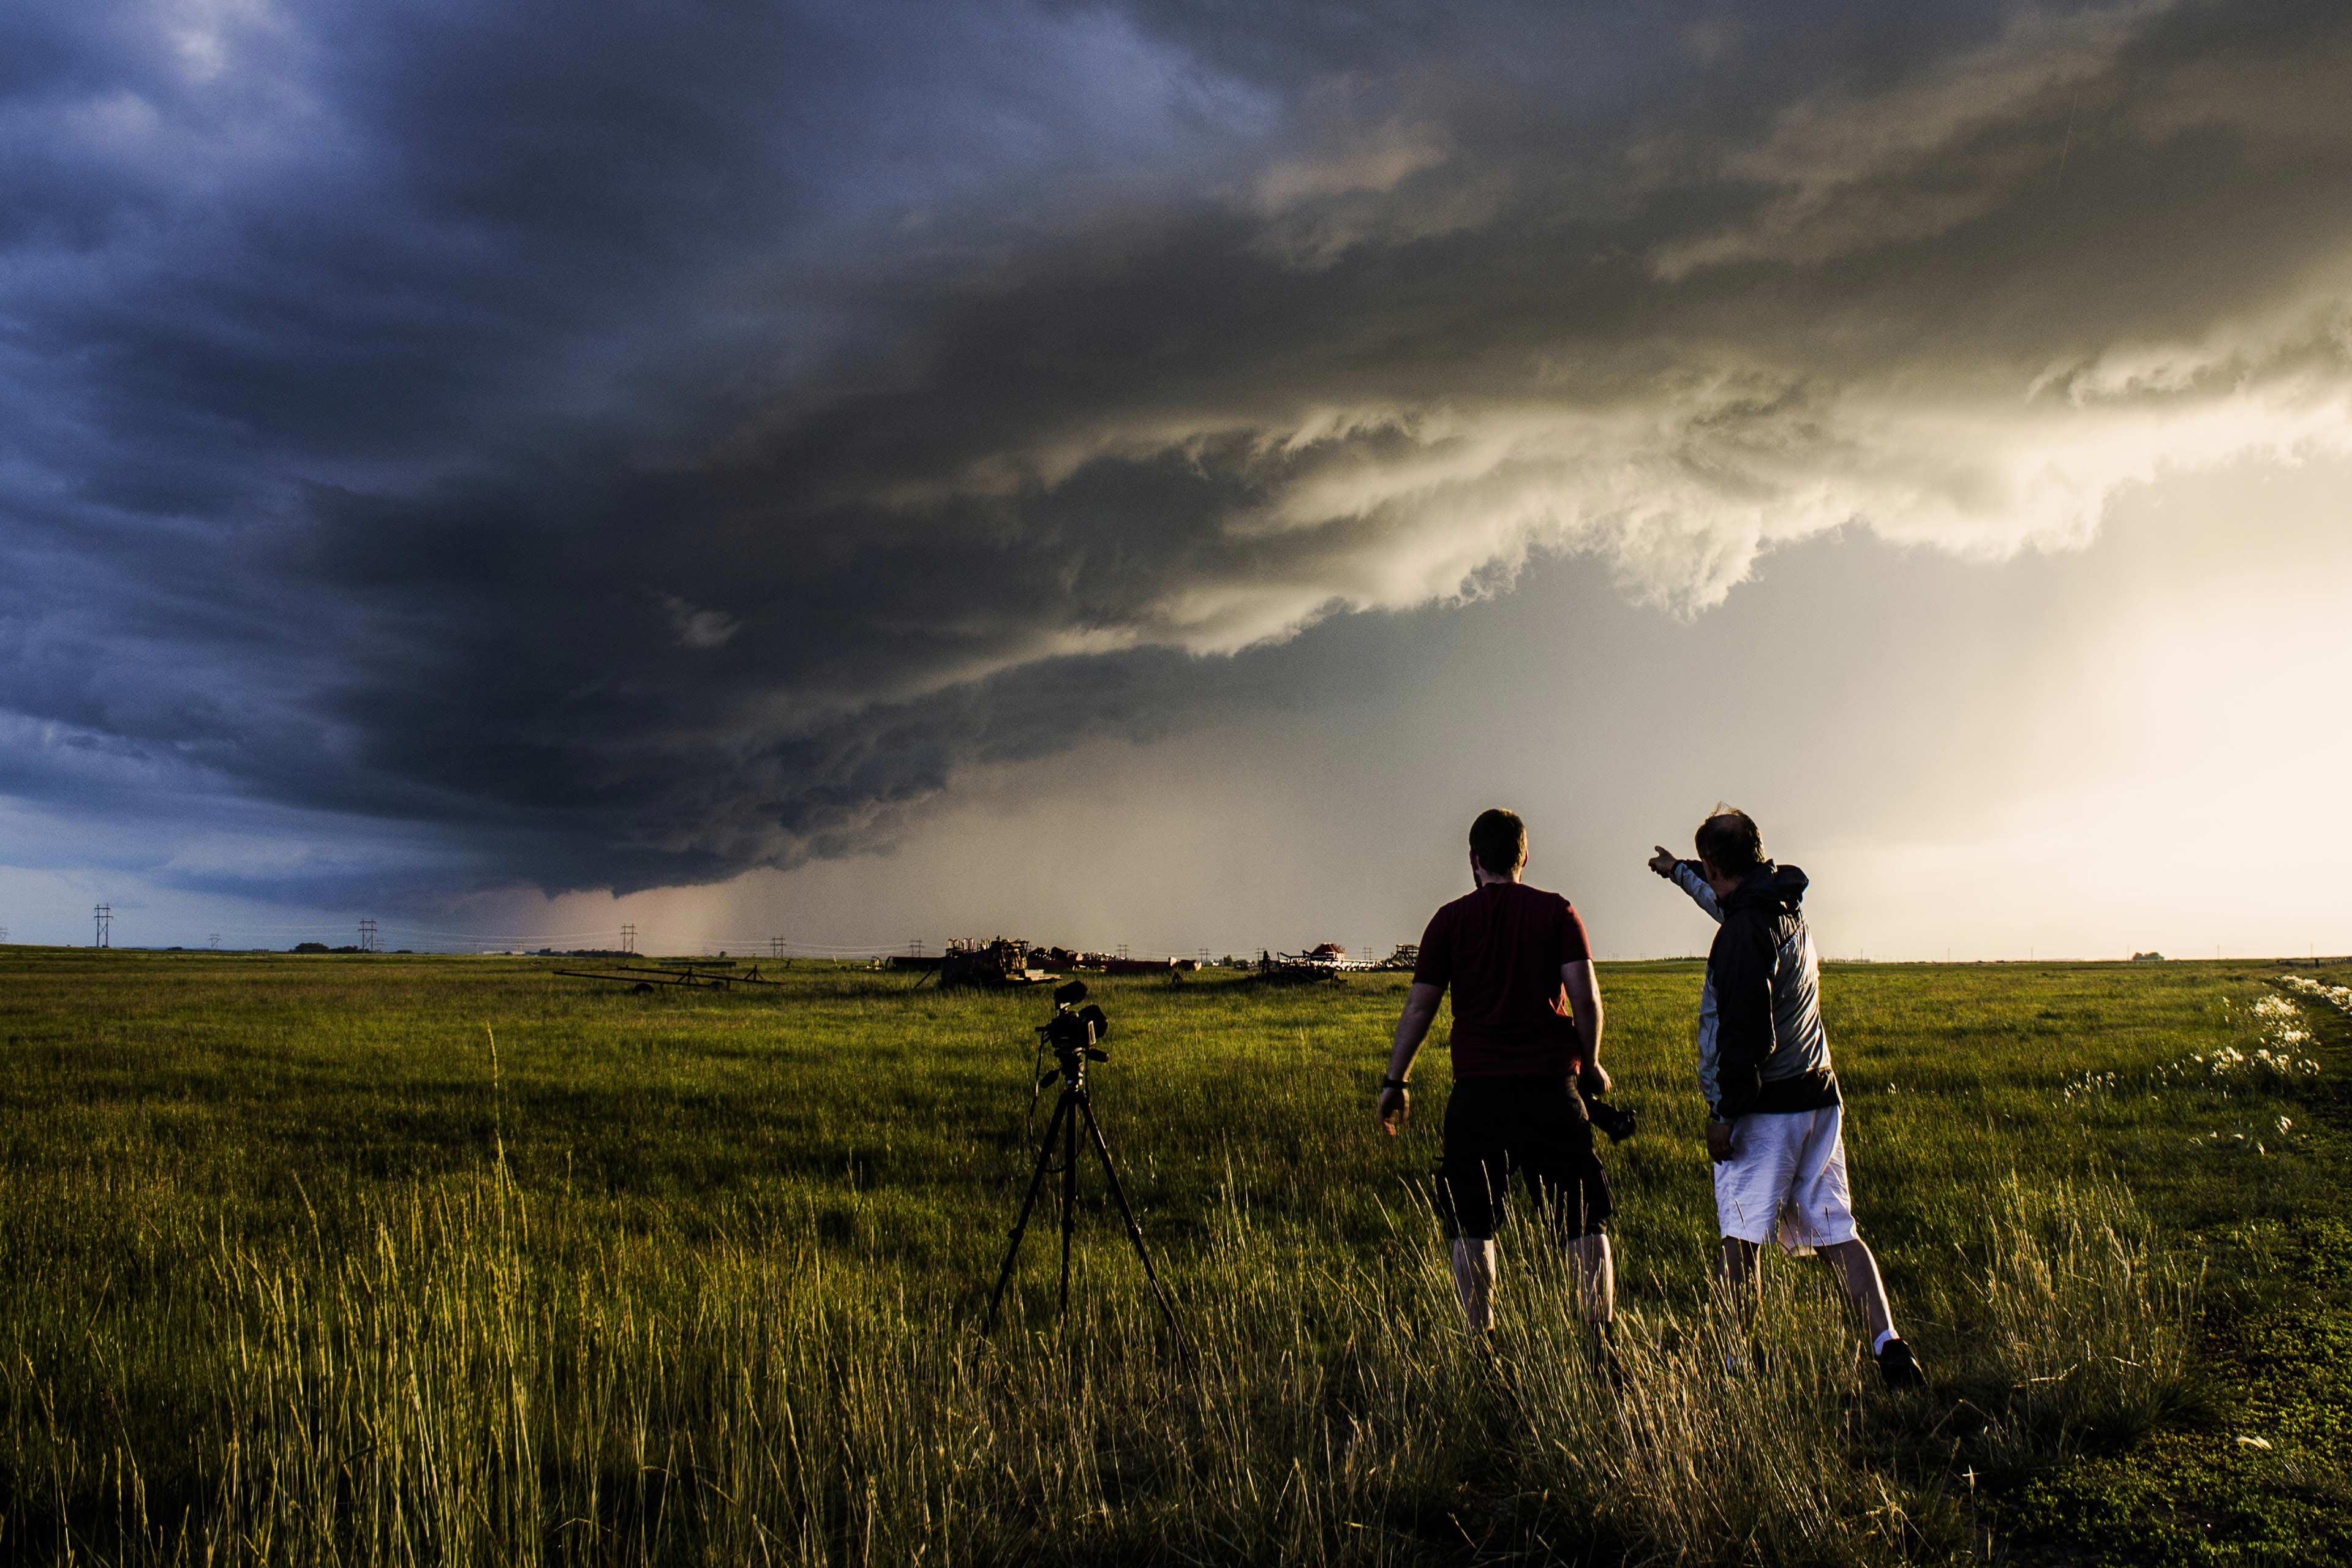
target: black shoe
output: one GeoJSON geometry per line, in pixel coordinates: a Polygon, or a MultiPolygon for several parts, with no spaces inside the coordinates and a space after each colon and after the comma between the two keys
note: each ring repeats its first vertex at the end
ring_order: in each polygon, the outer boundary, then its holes
{"type": "Polygon", "coordinates": [[[1927,1385],[1924,1373],[1916,1356],[1906,1342],[1899,1338],[1889,1339],[1877,1353],[1876,1358],[1885,1386],[1895,1390],[1925,1389],[1927,1385]]]}

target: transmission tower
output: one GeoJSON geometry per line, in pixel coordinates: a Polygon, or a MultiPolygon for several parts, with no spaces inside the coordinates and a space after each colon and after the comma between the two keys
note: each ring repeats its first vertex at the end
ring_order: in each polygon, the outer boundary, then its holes
{"type": "Polygon", "coordinates": [[[208,933],[207,943],[209,950],[215,951],[219,948],[221,938],[218,932],[208,933]]]}
{"type": "Polygon", "coordinates": [[[621,929],[621,946],[625,953],[635,954],[636,951],[636,926],[633,923],[625,923],[621,929]]]}
{"type": "Polygon", "coordinates": [[[110,928],[112,917],[110,904],[102,903],[93,906],[94,933],[93,947],[110,948],[110,928]]]}
{"type": "Polygon", "coordinates": [[[7,943],[9,937],[8,928],[0,925],[0,944],[7,943]]]}
{"type": "Polygon", "coordinates": [[[377,933],[378,922],[373,919],[362,919],[359,923],[359,950],[363,952],[375,952],[380,951],[377,933]]]}
{"type": "Polygon", "coordinates": [[[780,935],[774,935],[770,938],[771,953],[772,959],[782,960],[784,956],[785,939],[780,935]]]}

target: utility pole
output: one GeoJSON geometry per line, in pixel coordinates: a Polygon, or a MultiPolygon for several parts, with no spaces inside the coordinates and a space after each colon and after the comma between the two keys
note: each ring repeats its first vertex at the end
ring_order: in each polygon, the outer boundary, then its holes
{"type": "Polygon", "coordinates": [[[380,951],[377,936],[377,921],[373,919],[362,919],[359,923],[359,951],[373,953],[380,951]]]}
{"type": "Polygon", "coordinates": [[[0,925],[0,944],[7,943],[9,937],[8,928],[0,925]]]}
{"type": "Polygon", "coordinates": [[[111,913],[110,904],[101,903],[94,906],[93,915],[94,924],[94,934],[93,946],[97,948],[110,948],[110,935],[111,913]]]}
{"type": "Polygon", "coordinates": [[[772,960],[782,960],[784,956],[785,939],[780,935],[772,935],[770,942],[772,960]]]}
{"type": "Polygon", "coordinates": [[[621,930],[621,944],[624,953],[634,955],[636,952],[636,927],[633,922],[624,924],[621,930]]]}

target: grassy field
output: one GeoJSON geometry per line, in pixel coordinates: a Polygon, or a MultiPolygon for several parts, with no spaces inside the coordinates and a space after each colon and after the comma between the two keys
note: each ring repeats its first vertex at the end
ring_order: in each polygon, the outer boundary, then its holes
{"type": "Polygon", "coordinates": [[[1044,998],[909,991],[903,977],[799,965],[782,993],[638,996],[551,976],[534,960],[117,953],[0,948],[0,1553],[11,1561],[358,1563],[1213,1563],[2332,1561],[2352,1552],[2345,1351],[2352,1346],[2352,1134],[2342,1093],[2350,1018],[2280,978],[2344,972],[2246,964],[1833,966],[1823,987],[1849,1111],[1858,1209],[1936,1391],[1885,1396],[1813,1265],[1771,1268],[1764,1374],[1725,1375],[1738,1323],[1710,1293],[1711,1210],[1690,1061],[1696,963],[1605,966],[1610,1062],[1643,1132],[1603,1154],[1617,1187],[1626,1390],[1612,1396],[1588,1373],[1562,1273],[1536,1237],[1506,1237],[1501,1355],[1465,1345],[1423,1188],[1446,1082],[1442,1050],[1425,1058],[1408,1137],[1379,1139],[1370,1111],[1403,977],[1287,990],[1217,978],[1098,984],[1117,1027],[1097,1103],[1194,1342],[1189,1366],[1157,1321],[1115,1218],[1085,1185],[1076,1306],[1066,1334],[1051,1320],[1050,1234],[1032,1234],[1012,1323],[990,1342],[976,1325],[1024,1175],[1033,1035],[1044,998]]]}

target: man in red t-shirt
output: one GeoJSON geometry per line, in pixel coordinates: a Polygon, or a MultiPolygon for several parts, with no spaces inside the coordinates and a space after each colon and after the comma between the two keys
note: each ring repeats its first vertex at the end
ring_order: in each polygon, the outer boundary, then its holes
{"type": "Polygon", "coordinates": [[[1582,921],[1567,900],[1520,880],[1527,858],[1526,825],[1513,811],[1493,808],[1479,816],[1468,834],[1474,891],[1440,908],[1426,928],[1378,1105],[1378,1125],[1392,1137],[1410,1110],[1406,1079],[1449,984],[1454,991],[1454,1090],[1444,1112],[1444,1153],[1435,1182],[1438,1206],[1453,1240],[1455,1278],[1468,1324],[1478,1334],[1492,1331],[1496,1232],[1514,1171],[1524,1175],[1536,1206],[1576,1262],[1581,1299],[1605,1360],[1607,1327],[1613,1317],[1613,1270],[1605,1226],[1612,1206],[1583,1095],[1607,1093],[1608,1079],[1598,1060],[1604,1016],[1582,921]]]}

